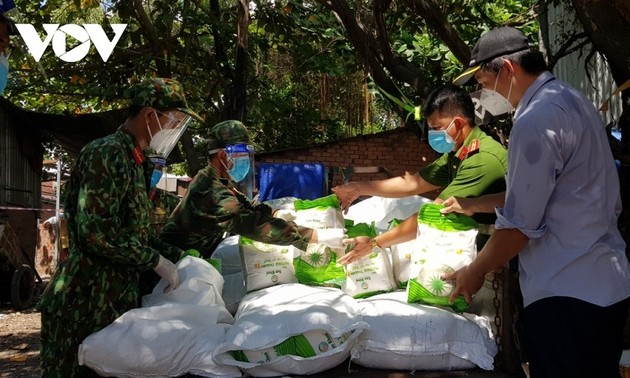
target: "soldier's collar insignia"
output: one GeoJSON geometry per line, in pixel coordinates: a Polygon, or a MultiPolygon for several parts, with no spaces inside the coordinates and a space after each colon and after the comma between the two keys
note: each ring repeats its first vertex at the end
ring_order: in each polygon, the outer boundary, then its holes
{"type": "Polygon", "coordinates": [[[136,145],[132,150],[132,156],[136,165],[141,165],[144,163],[145,159],[145,155],[143,151],[140,147],[136,145]]]}

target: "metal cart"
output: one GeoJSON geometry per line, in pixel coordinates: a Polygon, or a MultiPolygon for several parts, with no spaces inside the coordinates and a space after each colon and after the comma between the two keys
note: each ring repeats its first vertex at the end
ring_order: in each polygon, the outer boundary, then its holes
{"type": "Polygon", "coordinates": [[[4,220],[0,220],[0,301],[4,302],[10,301],[14,309],[19,310],[23,310],[30,307],[33,303],[34,299],[42,289],[42,280],[35,268],[32,260],[18,242],[18,238],[8,221],[4,220]]]}

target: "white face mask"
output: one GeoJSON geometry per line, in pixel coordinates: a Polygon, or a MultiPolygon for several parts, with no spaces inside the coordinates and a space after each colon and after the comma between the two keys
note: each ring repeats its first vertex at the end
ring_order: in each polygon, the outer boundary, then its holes
{"type": "Polygon", "coordinates": [[[168,116],[168,120],[163,126],[156,111],[154,114],[161,129],[153,136],[147,122],[148,131],[151,138],[149,145],[150,148],[154,150],[157,155],[167,158],[168,156],[176,145],[191,119],[191,117],[181,112],[177,111],[174,114],[162,113],[168,116]]]}
{"type": "Polygon", "coordinates": [[[496,89],[500,72],[500,70],[495,81],[494,89],[490,90],[485,88],[479,91],[471,93],[471,97],[479,99],[479,103],[485,110],[494,116],[505,114],[515,109],[509,101],[509,98],[511,94],[512,82],[510,79],[510,85],[507,99],[497,92],[496,89]]]}

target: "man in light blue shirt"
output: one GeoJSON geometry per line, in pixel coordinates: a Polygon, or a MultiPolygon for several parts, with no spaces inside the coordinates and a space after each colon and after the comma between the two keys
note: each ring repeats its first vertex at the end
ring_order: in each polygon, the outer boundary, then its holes
{"type": "Polygon", "coordinates": [[[483,107],[495,115],[516,106],[508,151],[507,191],[504,196],[495,195],[474,199],[450,198],[445,201],[446,211],[469,213],[497,210],[496,230],[474,262],[458,271],[442,278],[457,280],[451,299],[462,293],[469,301],[482,285],[486,274],[503,265],[513,257],[519,255],[519,280],[524,302],[523,319],[526,352],[532,377],[619,377],[618,365],[623,345],[623,331],[630,301],[630,266],[625,254],[625,244],[617,227],[617,221],[621,208],[618,176],[603,124],[592,103],[568,85],[556,79],[547,69],[542,54],[530,48],[526,37],[517,29],[502,26],[485,33],[474,47],[469,68],[454,82],[462,86],[474,78],[484,88],[479,97],[483,107]]]}

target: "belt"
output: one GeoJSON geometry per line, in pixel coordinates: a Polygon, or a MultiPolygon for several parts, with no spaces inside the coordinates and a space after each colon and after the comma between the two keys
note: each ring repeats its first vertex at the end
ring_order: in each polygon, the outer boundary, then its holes
{"type": "Polygon", "coordinates": [[[478,231],[479,234],[487,235],[491,235],[494,232],[495,228],[494,224],[479,224],[478,231]]]}

